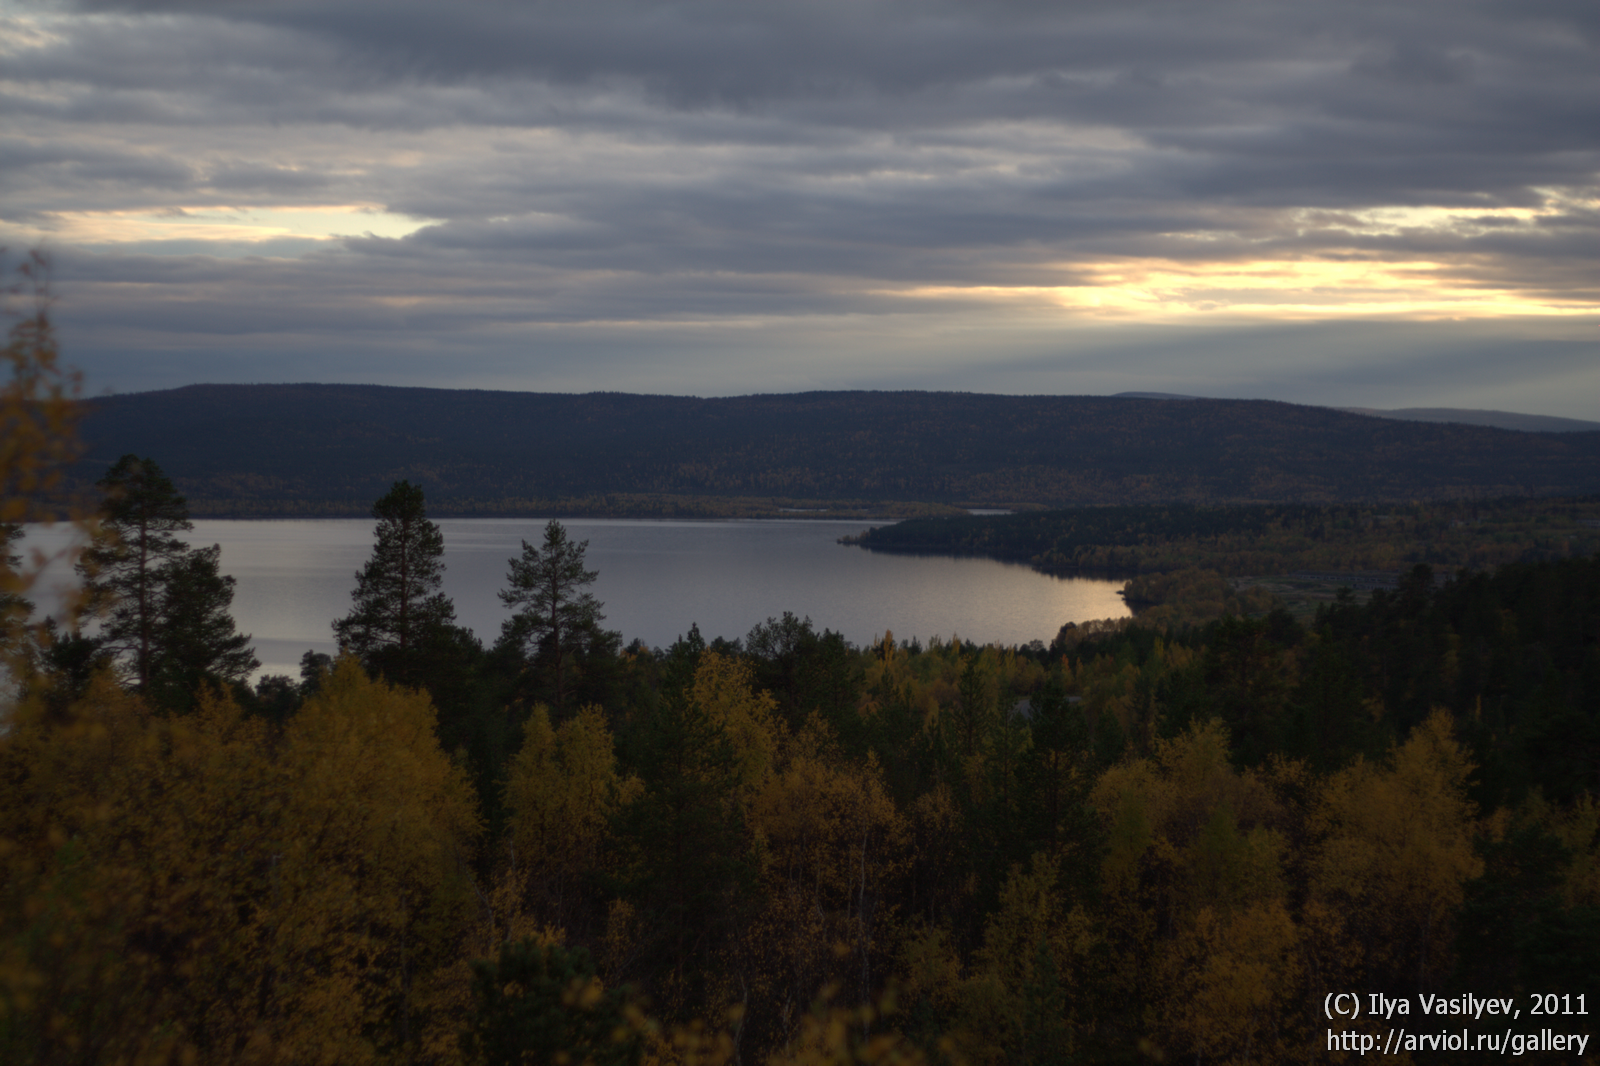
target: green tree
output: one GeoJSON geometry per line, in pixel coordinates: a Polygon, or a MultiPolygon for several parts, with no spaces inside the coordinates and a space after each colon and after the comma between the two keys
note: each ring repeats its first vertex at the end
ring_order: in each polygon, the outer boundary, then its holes
{"type": "Polygon", "coordinates": [[[444,570],[442,533],[436,524],[426,519],[423,490],[402,479],[374,504],[372,513],[377,522],[373,555],[356,575],[352,612],[332,624],[336,640],[358,657],[368,672],[388,676],[392,681],[413,685],[421,683],[414,655],[454,621],[454,606],[441,590],[444,570]]]}
{"type": "Polygon", "coordinates": [[[522,557],[509,560],[508,588],[498,593],[503,604],[518,610],[503,624],[502,643],[530,651],[549,664],[553,677],[553,705],[558,709],[565,707],[569,664],[576,656],[608,643],[611,635],[600,629],[602,604],[587,589],[599,576],[584,565],[588,541],[573,543],[560,523],[552,519],[547,525],[542,548],[522,541],[522,557]]]}
{"type": "Polygon", "coordinates": [[[635,907],[642,939],[635,946],[655,1009],[680,1020],[711,1009],[720,956],[733,941],[755,898],[759,861],[745,815],[747,789],[736,744],[722,721],[695,693],[695,681],[708,655],[695,627],[669,650],[661,703],[650,711],[631,740],[633,763],[642,786],[614,817],[613,830],[620,861],[618,893],[635,907]]]}
{"type": "Polygon", "coordinates": [[[625,1066],[639,1062],[643,1044],[642,1016],[630,1007],[627,989],[603,990],[588,951],[522,940],[502,944],[498,958],[475,961],[472,965],[475,1008],[462,1042],[467,1062],[484,1066],[512,1066],[526,1062],[590,1064],[594,1066],[625,1066]]]}
{"type": "Polygon", "coordinates": [[[137,691],[147,692],[155,670],[164,601],[164,580],[172,565],[180,562],[190,548],[175,535],[192,529],[185,500],[155,461],[129,454],[122,457],[96,484],[105,492],[99,531],[76,565],[84,579],[89,607],[110,609],[102,622],[99,640],[108,651],[131,658],[137,691]]]}
{"type": "Polygon", "coordinates": [[[11,649],[15,647],[25,627],[26,620],[33,610],[33,603],[22,594],[22,556],[16,549],[16,542],[22,538],[24,532],[22,526],[14,523],[0,523],[0,649],[11,649]]]}
{"type": "Polygon", "coordinates": [[[247,635],[237,633],[229,610],[233,598],[235,578],[219,574],[220,545],[186,552],[160,571],[161,597],[157,627],[157,649],[150,682],[156,702],[171,708],[188,707],[203,679],[241,683],[259,664],[247,635]]]}

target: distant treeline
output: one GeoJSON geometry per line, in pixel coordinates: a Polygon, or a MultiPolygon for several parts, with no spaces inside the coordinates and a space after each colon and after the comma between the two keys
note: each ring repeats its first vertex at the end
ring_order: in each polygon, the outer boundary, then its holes
{"type": "Polygon", "coordinates": [[[1515,561],[1585,556],[1600,550],[1600,496],[1566,498],[1456,501],[1398,504],[1269,504],[1222,506],[1154,505],[1098,507],[1007,515],[920,518],[872,529],[847,541],[875,550],[946,554],[970,554],[1028,563],[1050,573],[1105,572],[1133,575],[1197,568],[1231,576],[1287,573],[1294,571],[1395,571],[1420,563],[1447,571],[1465,567],[1478,569],[1515,561]]]}
{"type": "Polygon", "coordinates": [[[1391,421],[1320,408],[1263,401],[1004,396],[960,393],[841,392],[706,399],[610,393],[575,395],[303,384],[202,386],[89,400],[83,431],[89,451],[80,471],[84,483],[95,481],[115,457],[129,452],[159,456],[197,515],[358,514],[400,478],[424,487],[434,515],[766,513],[813,502],[845,511],[866,504],[1049,506],[1158,502],[1395,500],[1574,494],[1600,492],[1600,433],[1530,434],[1466,425],[1391,421]]]}

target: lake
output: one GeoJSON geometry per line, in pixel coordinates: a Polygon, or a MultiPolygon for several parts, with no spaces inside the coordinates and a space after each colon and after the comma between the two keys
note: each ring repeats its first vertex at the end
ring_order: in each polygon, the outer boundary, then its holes
{"type": "MultiPolygon", "coordinates": [[[[788,610],[861,646],[891,630],[898,639],[959,636],[980,643],[1018,644],[1051,639],[1064,622],[1128,616],[1119,580],[1049,577],[1022,566],[983,559],[890,555],[837,544],[838,537],[864,529],[860,520],[675,521],[563,519],[571,540],[589,542],[586,565],[600,574],[592,591],[604,603],[605,626],[655,647],[667,646],[697,623],[704,638],[743,638],[753,626],[788,610]]],[[[300,657],[309,648],[332,653],[331,622],[349,612],[355,573],[371,554],[375,522],[369,518],[316,520],[195,520],[189,543],[221,546],[221,569],[238,580],[232,612],[241,632],[251,633],[263,673],[298,674],[300,657]]],[[[522,540],[542,545],[545,519],[440,519],[446,550],[445,592],[454,600],[458,621],[491,643],[508,614],[495,595],[504,585],[510,557],[520,555],[522,540]]],[[[61,530],[30,531],[24,547],[61,544],[61,530]]],[[[55,599],[42,587],[34,598],[47,610],[55,599]]],[[[47,583],[62,581],[59,566],[47,583]]]]}

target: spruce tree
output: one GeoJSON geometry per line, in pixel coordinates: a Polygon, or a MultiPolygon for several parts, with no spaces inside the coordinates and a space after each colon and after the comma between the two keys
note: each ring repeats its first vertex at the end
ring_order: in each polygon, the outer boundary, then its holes
{"type": "Polygon", "coordinates": [[[381,674],[400,684],[423,684],[420,651],[437,642],[442,631],[454,625],[454,605],[441,590],[445,566],[443,560],[443,535],[436,524],[426,519],[423,490],[402,479],[374,504],[372,513],[377,522],[373,555],[356,576],[352,612],[332,625],[337,642],[357,656],[370,673],[381,674]]]}

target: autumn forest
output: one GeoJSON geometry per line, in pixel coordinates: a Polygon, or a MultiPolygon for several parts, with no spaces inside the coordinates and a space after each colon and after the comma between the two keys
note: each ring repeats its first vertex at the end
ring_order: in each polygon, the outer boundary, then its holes
{"type": "MultiPolygon", "coordinates": [[[[39,622],[27,586],[40,561],[8,555],[0,633],[7,669],[0,755],[0,1061],[22,1064],[964,1063],[968,1064],[1357,1062],[1346,1035],[1383,1037],[1392,1018],[1329,1018],[1327,996],[1565,996],[1600,1011],[1600,572],[1586,500],[1429,505],[1364,511],[1100,512],[902,529],[900,550],[984,550],[1059,568],[1122,566],[1150,607],[1129,622],[1074,625],[1024,648],[883,639],[864,648],[782,611],[739,636],[686,634],[658,649],[607,629],[581,543],[554,520],[510,562],[500,598],[512,617],[489,643],[461,628],[439,582],[443,543],[421,484],[397,478],[373,502],[374,545],[343,617],[328,620],[345,653],[306,656],[299,676],[251,677],[258,663],[228,614],[233,588],[212,550],[187,546],[188,504],[157,455],[125,454],[84,498],[69,500],[79,407],[42,312],[11,331],[0,474],[7,545],[24,524],[77,511],[83,596],[66,620],[39,622]],[[1229,582],[1292,548],[1291,569],[1386,569],[1398,579],[1299,610],[1229,582]]],[[[1473,1061],[1413,1043],[1389,1055],[1394,1062],[1473,1061]]],[[[1569,1014],[1522,1027],[1590,1033],[1589,1016],[1569,1014]]],[[[1480,1025],[1410,1016],[1417,1032],[1480,1025]]]]}

